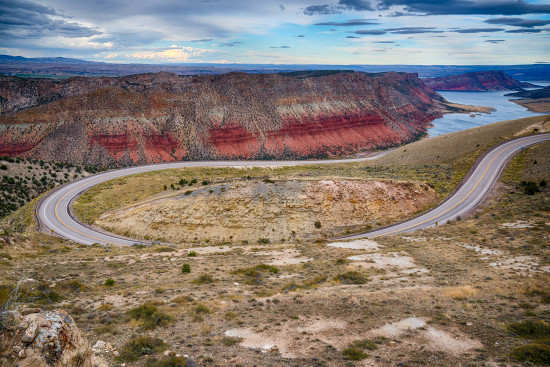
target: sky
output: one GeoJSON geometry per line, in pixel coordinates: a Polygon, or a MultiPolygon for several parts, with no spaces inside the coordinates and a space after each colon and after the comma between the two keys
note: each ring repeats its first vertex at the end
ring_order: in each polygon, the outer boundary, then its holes
{"type": "Polygon", "coordinates": [[[263,0],[0,0],[0,54],[29,57],[67,57],[115,63],[178,63],[326,64],[337,65],[372,64],[465,65],[550,63],[550,0],[263,0]]]}

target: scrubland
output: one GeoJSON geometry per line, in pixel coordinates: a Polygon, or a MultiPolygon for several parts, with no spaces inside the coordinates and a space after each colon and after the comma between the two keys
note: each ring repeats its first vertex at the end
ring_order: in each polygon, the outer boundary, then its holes
{"type": "MultiPolygon", "coordinates": [[[[201,366],[498,366],[545,365],[549,364],[550,266],[550,190],[546,183],[550,178],[550,142],[526,149],[512,160],[489,198],[471,215],[437,228],[368,240],[340,241],[325,237],[299,240],[263,237],[246,241],[189,240],[172,244],[138,245],[131,247],[83,246],[35,232],[31,225],[22,232],[11,231],[6,221],[0,257],[1,297],[21,278],[23,292],[19,305],[67,309],[92,343],[102,339],[114,348],[96,352],[98,359],[111,366],[184,366],[186,358],[201,366]]],[[[492,125],[476,132],[430,139],[406,146],[373,163],[323,167],[240,170],[238,174],[225,170],[166,171],[109,182],[84,196],[78,205],[90,223],[101,215],[147,200],[160,200],[204,187],[254,180],[271,185],[293,179],[324,180],[328,177],[424,182],[433,185],[435,194],[443,198],[483,149],[513,135],[547,129],[547,117],[503,124],[501,130],[492,125]],[[443,173],[449,178],[436,180],[443,173]]],[[[311,223],[312,230],[324,231],[324,221],[319,229],[311,223]]]]}

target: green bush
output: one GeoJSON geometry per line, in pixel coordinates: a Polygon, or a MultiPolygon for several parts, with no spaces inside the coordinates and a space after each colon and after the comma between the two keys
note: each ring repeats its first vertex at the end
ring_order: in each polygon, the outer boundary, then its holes
{"type": "Polygon", "coordinates": [[[72,280],[74,281],[67,282],[63,282],[58,284],[58,287],[63,289],[69,292],[75,293],[79,293],[87,290],[88,287],[84,284],[77,280],[72,280]]]}
{"type": "Polygon", "coordinates": [[[150,337],[139,337],[130,340],[129,342],[124,345],[120,351],[120,356],[116,359],[123,362],[132,362],[137,361],[141,357],[146,355],[150,355],[162,352],[168,348],[168,345],[158,338],[150,337]]]}
{"type": "Polygon", "coordinates": [[[268,272],[276,274],[279,271],[277,267],[265,264],[260,264],[254,267],[246,268],[241,268],[233,271],[230,273],[237,275],[242,275],[245,277],[244,284],[254,285],[263,284],[264,273],[268,272]]]}
{"type": "Polygon", "coordinates": [[[50,289],[49,285],[45,283],[41,283],[31,295],[30,293],[30,298],[35,300],[41,303],[55,303],[62,300],[64,297],[59,293],[51,289],[50,289]]]}
{"type": "Polygon", "coordinates": [[[165,246],[161,247],[158,247],[153,250],[155,252],[160,253],[169,252],[173,252],[176,250],[173,247],[165,246]]]}
{"type": "Polygon", "coordinates": [[[316,229],[320,229],[322,226],[321,227],[321,223],[320,221],[316,221],[314,222],[314,226],[316,229]]]}
{"type": "Polygon", "coordinates": [[[363,340],[358,340],[353,342],[353,345],[364,350],[374,350],[378,349],[378,347],[375,342],[375,341],[369,339],[365,339],[363,340]]]}
{"type": "Polygon", "coordinates": [[[515,348],[510,352],[510,356],[514,359],[518,361],[523,361],[530,362],[535,364],[544,365],[550,365],[550,346],[548,345],[534,343],[521,346],[515,348]]]}
{"type": "Polygon", "coordinates": [[[508,331],[514,333],[523,338],[532,338],[530,339],[550,337],[550,326],[546,322],[542,321],[532,321],[527,321],[512,323],[507,326],[508,331]]]}
{"type": "Polygon", "coordinates": [[[190,251],[188,254],[188,257],[196,257],[197,255],[198,254],[194,251],[190,251]]]}
{"type": "Polygon", "coordinates": [[[363,284],[367,283],[369,279],[362,274],[356,271],[349,271],[349,272],[337,275],[334,279],[338,282],[345,284],[363,284]]]}
{"type": "Polygon", "coordinates": [[[210,284],[215,282],[215,281],[211,276],[207,274],[204,274],[200,276],[192,281],[193,284],[199,285],[210,284]]]}
{"type": "Polygon", "coordinates": [[[188,366],[187,362],[187,358],[183,357],[169,356],[170,357],[166,357],[159,360],[154,359],[150,359],[146,362],[145,367],[184,367],[188,366]]]}
{"type": "Polygon", "coordinates": [[[116,282],[111,278],[109,278],[105,281],[104,286],[105,286],[109,287],[114,286],[116,282]]]}
{"type": "Polygon", "coordinates": [[[8,285],[0,285],[0,310],[5,310],[7,304],[9,300],[11,292],[13,291],[13,287],[8,285]]]}
{"type": "Polygon", "coordinates": [[[190,265],[191,264],[185,263],[183,264],[181,269],[182,273],[189,273],[191,272],[190,265]]]}
{"type": "Polygon", "coordinates": [[[362,350],[357,347],[353,346],[349,346],[349,347],[343,350],[342,353],[343,354],[345,359],[350,360],[361,360],[369,357],[368,354],[364,353],[362,350]]]}
{"type": "Polygon", "coordinates": [[[155,306],[147,303],[140,306],[136,307],[132,309],[127,312],[130,317],[140,322],[141,324],[141,328],[145,330],[152,330],[160,326],[167,326],[174,321],[173,317],[161,311],[155,306]]]}
{"type": "Polygon", "coordinates": [[[201,304],[199,304],[193,308],[193,312],[198,315],[201,314],[210,314],[211,312],[211,310],[207,307],[201,304]]]}
{"type": "Polygon", "coordinates": [[[259,238],[257,242],[259,243],[257,244],[266,244],[270,243],[269,239],[265,238],[259,238]]]}
{"type": "Polygon", "coordinates": [[[221,341],[224,346],[232,346],[238,344],[242,341],[242,338],[238,337],[234,337],[224,336],[221,341]]]}
{"type": "Polygon", "coordinates": [[[532,181],[527,181],[529,182],[522,182],[522,184],[524,187],[524,193],[528,195],[533,195],[536,193],[540,192],[540,190],[536,183],[532,181]]]}

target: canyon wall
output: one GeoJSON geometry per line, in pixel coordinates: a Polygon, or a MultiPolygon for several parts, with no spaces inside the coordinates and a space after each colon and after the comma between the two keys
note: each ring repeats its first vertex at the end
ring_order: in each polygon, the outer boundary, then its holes
{"type": "Polygon", "coordinates": [[[64,80],[0,77],[0,155],[22,156],[45,160],[57,160],[77,163],[119,166],[186,160],[225,159],[300,159],[344,154],[362,150],[393,146],[414,140],[424,134],[431,121],[447,112],[460,112],[457,108],[448,106],[442,97],[424,84],[416,74],[390,72],[375,74],[355,72],[317,71],[274,74],[229,73],[220,75],[180,76],[168,73],[140,74],[114,78],[91,78],[77,77],[64,80]]]}

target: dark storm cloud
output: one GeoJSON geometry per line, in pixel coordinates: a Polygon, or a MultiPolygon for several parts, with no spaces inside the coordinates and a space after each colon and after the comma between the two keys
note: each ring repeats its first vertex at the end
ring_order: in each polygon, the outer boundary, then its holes
{"type": "Polygon", "coordinates": [[[370,25],[377,25],[381,24],[377,22],[372,22],[372,20],[364,19],[353,19],[355,20],[350,20],[343,22],[327,22],[317,23],[314,25],[333,26],[351,26],[370,25]]]}
{"type": "Polygon", "coordinates": [[[59,18],[63,18],[55,9],[32,2],[23,0],[8,1],[4,0],[0,0],[0,35],[12,38],[34,38],[59,36],[66,37],[87,37],[103,33],[98,30],[82,26],[76,23],[67,21],[59,18]],[[55,15],[56,19],[51,18],[55,15]]]}
{"type": "Polygon", "coordinates": [[[506,29],[500,28],[470,28],[466,29],[462,29],[454,30],[454,32],[461,33],[465,33],[463,34],[470,33],[487,33],[504,31],[506,29]]]}
{"type": "Polygon", "coordinates": [[[312,16],[313,15],[324,15],[341,14],[343,11],[343,9],[339,7],[332,6],[328,4],[324,4],[326,5],[314,5],[306,7],[303,12],[306,15],[312,16]]]}
{"type": "Polygon", "coordinates": [[[298,35],[294,37],[301,38],[305,38],[305,35],[298,35]]]}
{"type": "Polygon", "coordinates": [[[161,1],[149,0],[136,1],[132,0],[95,0],[91,1],[77,0],[35,0],[51,3],[57,9],[62,9],[71,15],[88,23],[101,25],[106,32],[125,30],[142,29],[157,30],[163,34],[164,39],[176,39],[184,36],[195,38],[231,39],[245,27],[249,19],[257,19],[282,14],[278,3],[260,1],[254,2],[247,0],[205,0],[201,1],[181,0],[165,0],[161,1]]]}
{"type": "Polygon", "coordinates": [[[475,1],[471,0],[380,0],[378,7],[379,10],[386,10],[393,6],[403,6],[406,11],[411,13],[433,15],[473,15],[477,14],[490,15],[511,15],[534,14],[550,14],[550,5],[540,5],[530,4],[522,0],[479,0],[475,1]]]}
{"type": "Polygon", "coordinates": [[[386,31],[382,30],[358,30],[354,32],[355,34],[364,35],[382,35],[387,33],[386,31]]]}
{"type": "Polygon", "coordinates": [[[505,32],[508,33],[539,33],[544,30],[545,31],[547,30],[545,29],[533,29],[527,28],[529,29],[521,29],[509,30],[505,32]]]}
{"type": "Polygon", "coordinates": [[[339,0],[338,5],[323,4],[325,5],[312,5],[305,8],[303,12],[306,15],[320,15],[341,14],[344,10],[367,11],[373,11],[374,9],[370,2],[365,0],[339,0]]]}
{"type": "Polygon", "coordinates": [[[483,42],[497,44],[503,42],[505,42],[505,40],[495,39],[493,40],[486,40],[483,42]]]}
{"type": "Polygon", "coordinates": [[[243,44],[243,42],[237,41],[231,41],[233,42],[228,42],[219,44],[218,46],[221,47],[234,47],[243,44]]]}
{"type": "Polygon", "coordinates": [[[497,18],[493,19],[489,19],[485,20],[485,23],[502,25],[506,25],[520,27],[531,28],[540,26],[544,26],[550,24],[550,20],[536,19],[511,18],[510,18],[497,18]]]}
{"type": "Polygon", "coordinates": [[[362,37],[352,36],[347,36],[344,38],[351,39],[359,39],[362,37]]]}
{"type": "Polygon", "coordinates": [[[357,11],[373,11],[374,9],[370,2],[371,1],[359,0],[340,0],[338,4],[344,7],[349,8],[350,8],[357,11]]]}
{"type": "Polygon", "coordinates": [[[443,33],[443,31],[439,31],[434,27],[401,27],[399,28],[395,28],[385,29],[385,31],[395,34],[414,34],[433,33],[443,33]]]}

